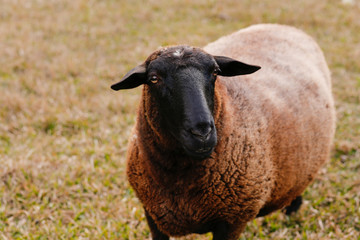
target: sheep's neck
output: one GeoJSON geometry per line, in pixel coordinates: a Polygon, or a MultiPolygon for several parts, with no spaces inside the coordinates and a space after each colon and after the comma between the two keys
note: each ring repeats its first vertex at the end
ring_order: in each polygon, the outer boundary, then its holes
{"type": "MultiPolygon", "coordinates": [[[[142,140],[141,144],[141,148],[145,150],[151,157],[151,162],[157,162],[162,167],[166,169],[178,169],[190,167],[192,165],[199,162],[199,160],[195,160],[185,155],[179,142],[167,131],[165,127],[161,125],[162,120],[154,100],[151,96],[147,85],[143,87],[142,97],[137,122],[138,126],[137,127],[142,140]],[[155,156],[162,156],[158,158],[155,156]]],[[[229,108],[227,92],[225,88],[221,83],[217,83],[215,88],[214,99],[214,119],[217,131],[217,135],[222,137],[218,139],[218,143],[214,153],[220,152],[216,150],[221,148],[222,143],[221,139],[225,139],[229,134],[232,119],[231,118],[231,109],[229,108]]]]}

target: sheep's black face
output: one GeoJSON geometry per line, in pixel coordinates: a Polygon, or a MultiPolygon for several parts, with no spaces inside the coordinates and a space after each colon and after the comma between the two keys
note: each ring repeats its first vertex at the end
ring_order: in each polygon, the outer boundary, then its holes
{"type": "Polygon", "coordinates": [[[165,128],[180,142],[182,147],[189,156],[200,158],[204,158],[209,156],[212,152],[217,142],[217,139],[213,116],[214,100],[214,86],[218,70],[218,65],[212,56],[202,51],[189,47],[174,47],[166,50],[154,60],[150,62],[147,68],[147,84],[149,84],[151,93],[157,101],[165,128]]]}
{"type": "Polygon", "coordinates": [[[210,156],[217,142],[217,136],[213,118],[214,102],[214,88],[217,75],[230,76],[252,73],[259,69],[259,67],[248,65],[226,57],[215,57],[197,48],[185,46],[178,46],[163,49],[151,55],[145,63],[133,69],[118,83],[111,87],[116,90],[136,87],[141,84],[148,84],[151,94],[156,100],[161,118],[162,124],[167,131],[178,140],[187,155],[197,158],[206,158],[210,156]]]}

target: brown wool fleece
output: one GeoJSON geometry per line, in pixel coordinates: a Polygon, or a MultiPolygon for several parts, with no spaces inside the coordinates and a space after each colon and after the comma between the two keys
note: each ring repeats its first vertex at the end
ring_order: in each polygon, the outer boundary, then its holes
{"type": "Polygon", "coordinates": [[[218,143],[210,158],[203,160],[192,159],[181,152],[179,143],[163,129],[156,101],[150,94],[148,86],[144,86],[136,123],[129,145],[127,174],[130,182],[141,202],[160,230],[167,235],[180,236],[194,232],[203,223],[215,220],[223,220],[231,224],[237,224],[239,229],[235,232],[240,233],[248,221],[256,217],[260,210],[269,213],[289,205],[291,201],[301,194],[314,178],[320,168],[328,159],[335,128],[335,113],[331,90],[330,74],[321,50],[313,40],[302,32],[290,27],[266,24],[253,26],[222,38],[206,46],[203,50],[214,55],[221,55],[262,66],[261,70],[251,75],[231,77],[218,77],[215,87],[215,97],[214,117],[218,138],[218,143]]]}

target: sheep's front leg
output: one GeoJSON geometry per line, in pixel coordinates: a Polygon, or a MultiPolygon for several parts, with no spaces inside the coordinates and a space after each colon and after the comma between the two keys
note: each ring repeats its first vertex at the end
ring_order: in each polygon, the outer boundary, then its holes
{"type": "Polygon", "coordinates": [[[151,217],[147,212],[145,209],[145,214],[147,221],[149,227],[152,235],[152,239],[155,240],[169,240],[169,237],[161,232],[158,228],[154,221],[151,217]]]}
{"type": "Polygon", "coordinates": [[[219,222],[215,227],[212,232],[213,234],[213,240],[237,240],[244,229],[246,225],[246,223],[234,224],[230,224],[224,221],[225,222],[219,222]]]}

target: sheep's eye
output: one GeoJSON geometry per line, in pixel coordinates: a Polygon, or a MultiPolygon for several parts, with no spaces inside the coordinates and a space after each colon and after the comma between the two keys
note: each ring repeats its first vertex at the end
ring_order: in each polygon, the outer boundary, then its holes
{"type": "Polygon", "coordinates": [[[158,81],[159,80],[157,76],[155,75],[151,76],[150,79],[151,83],[156,84],[158,81]]]}
{"type": "Polygon", "coordinates": [[[214,69],[213,74],[214,77],[217,77],[218,73],[219,75],[220,70],[218,69],[214,69]]]}

